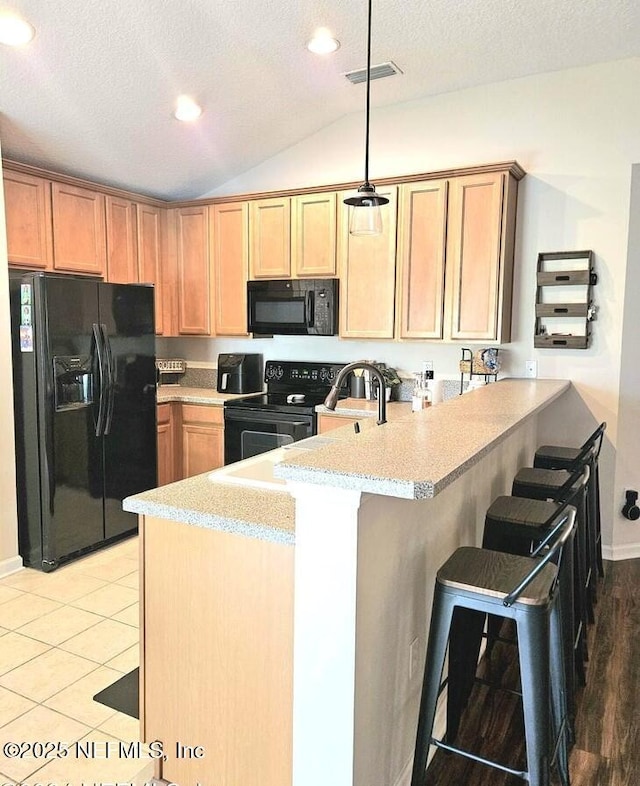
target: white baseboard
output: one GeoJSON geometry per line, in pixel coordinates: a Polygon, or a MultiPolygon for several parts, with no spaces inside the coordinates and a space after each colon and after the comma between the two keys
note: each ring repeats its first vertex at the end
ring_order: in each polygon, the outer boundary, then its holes
{"type": "Polygon", "coordinates": [[[640,544],[627,544],[613,547],[609,546],[603,546],[602,549],[603,559],[608,560],[616,561],[640,558],[640,544]]]}
{"type": "Polygon", "coordinates": [[[19,555],[2,561],[0,563],[0,578],[3,578],[12,574],[24,568],[22,559],[19,555]]]}

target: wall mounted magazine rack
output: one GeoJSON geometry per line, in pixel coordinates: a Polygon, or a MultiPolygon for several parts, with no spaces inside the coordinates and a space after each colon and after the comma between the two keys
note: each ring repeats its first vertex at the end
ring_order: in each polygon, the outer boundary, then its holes
{"type": "Polygon", "coordinates": [[[539,253],[537,265],[536,316],[534,342],[534,348],[552,348],[585,349],[590,345],[591,335],[591,323],[595,318],[597,309],[592,300],[592,289],[598,280],[594,268],[594,253],[590,250],[582,251],[556,252],[539,253]]]}

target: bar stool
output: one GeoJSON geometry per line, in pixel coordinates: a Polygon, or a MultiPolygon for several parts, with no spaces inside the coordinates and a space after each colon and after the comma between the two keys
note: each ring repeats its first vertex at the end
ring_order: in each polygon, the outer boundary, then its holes
{"type": "Polygon", "coordinates": [[[534,459],[534,467],[546,469],[563,469],[572,470],[584,455],[588,454],[592,473],[588,491],[589,517],[590,526],[593,530],[590,539],[593,544],[592,571],[603,578],[604,574],[602,555],[601,532],[600,490],[599,477],[599,456],[607,424],[603,421],[583,444],[580,448],[564,446],[546,445],[542,446],[536,451],[534,459]]]}
{"type": "MultiPolygon", "coordinates": [[[[553,501],[547,501],[507,496],[498,497],[493,501],[486,513],[482,547],[488,549],[526,556],[531,554],[549,533],[552,523],[573,501],[576,496],[583,494],[589,479],[590,470],[587,466],[575,470],[558,491],[553,501]]],[[[560,589],[560,601],[562,605],[565,670],[568,711],[572,741],[575,715],[575,675],[583,686],[586,681],[584,662],[586,654],[586,633],[583,623],[583,614],[579,605],[580,577],[574,569],[575,553],[575,539],[572,547],[565,556],[562,567],[563,573],[560,589]]],[[[487,631],[488,649],[490,653],[493,642],[499,638],[499,631],[502,620],[489,616],[487,631]]],[[[463,696],[465,706],[469,696],[463,696]]]]}
{"type": "Polygon", "coordinates": [[[575,532],[575,509],[569,508],[557,517],[550,532],[530,558],[470,547],[459,547],[437,572],[416,739],[411,786],[421,786],[426,768],[429,746],[433,745],[527,780],[531,786],[548,786],[551,766],[555,759],[563,786],[569,786],[568,759],[568,741],[561,610],[558,602],[562,565],[567,543],[575,532]],[[516,624],[525,726],[527,770],[523,771],[484,758],[431,736],[438,697],[445,684],[441,680],[450,631],[457,610],[467,611],[482,619],[489,614],[514,620],[516,624]]]}
{"type": "MultiPolygon", "coordinates": [[[[577,603],[585,631],[588,623],[594,623],[594,605],[595,578],[591,570],[588,545],[587,497],[586,486],[579,484],[583,491],[572,498],[577,511],[576,554],[574,569],[579,579],[577,603]]],[[[567,470],[549,470],[538,468],[525,467],[517,471],[512,486],[511,496],[547,501],[555,499],[560,490],[573,474],[567,470]]],[[[584,466],[588,468],[588,463],[584,466]]]]}

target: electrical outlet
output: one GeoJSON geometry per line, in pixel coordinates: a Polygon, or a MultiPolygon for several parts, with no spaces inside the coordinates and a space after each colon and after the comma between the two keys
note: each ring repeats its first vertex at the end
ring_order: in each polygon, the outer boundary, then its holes
{"type": "Polygon", "coordinates": [[[413,680],[419,670],[420,645],[420,641],[417,636],[411,643],[409,649],[409,681],[413,680]]]}
{"type": "Polygon", "coordinates": [[[537,361],[533,360],[525,361],[525,377],[530,378],[537,378],[537,361]]]}

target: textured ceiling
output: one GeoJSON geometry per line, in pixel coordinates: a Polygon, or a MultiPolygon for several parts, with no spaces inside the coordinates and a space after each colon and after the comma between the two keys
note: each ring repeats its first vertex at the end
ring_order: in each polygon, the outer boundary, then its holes
{"type": "MultiPolygon", "coordinates": [[[[352,86],[341,74],[365,66],[366,0],[58,0],[8,0],[2,5],[24,15],[38,30],[34,41],[19,50],[0,45],[0,135],[4,156],[159,197],[175,199],[195,197],[213,189],[345,115],[364,110],[364,85],[352,86]],[[171,115],[175,97],[182,92],[192,94],[205,107],[203,117],[194,125],[178,123],[171,115]],[[328,27],[343,44],[336,54],[321,58],[306,51],[305,42],[316,28],[328,27]]],[[[640,2],[631,0],[374,0],[372,63],[393,60],[405,73],[372,83],[373,107],[542,72],[640,55],[640,2]]]]}

